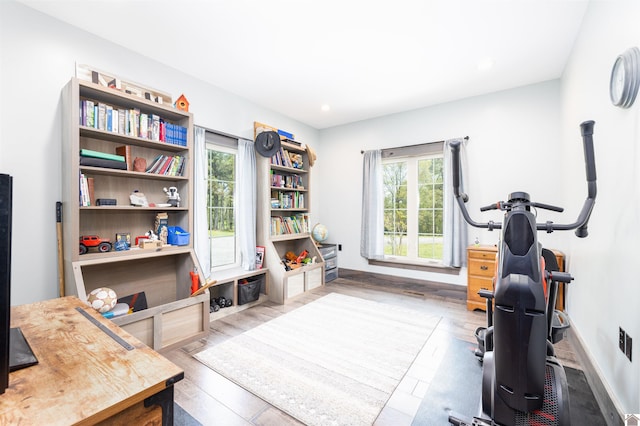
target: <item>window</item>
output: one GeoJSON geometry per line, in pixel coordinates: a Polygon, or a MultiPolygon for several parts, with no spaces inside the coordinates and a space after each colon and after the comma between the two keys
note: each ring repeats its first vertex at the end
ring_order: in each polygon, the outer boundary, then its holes
{"type": "Polygon", "coordinates": [[[389,260],[400,260],[416,262],[441,262],[443,257],[443,156],[441,152],[400,158],[387,158],[383,160],[384,214],[384,257],[389,260]]]}
{"type": "Polygon", "coordinates": [[[208,182],[207,189],[207,213],[212,269],[235,266],[239,264],[239,251],[238,236],[236,230],[236,178],[237,144],[235,148],[207,143],[208,182]]]}

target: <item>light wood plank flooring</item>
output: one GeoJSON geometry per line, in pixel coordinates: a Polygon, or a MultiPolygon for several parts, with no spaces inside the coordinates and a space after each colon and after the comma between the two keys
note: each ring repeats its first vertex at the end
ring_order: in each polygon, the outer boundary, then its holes
{"type": "MultiPolygon", "coordinates": [[[[212,322],[208,336],[179,348],[164,352],[165,356],[185,370],[185,379],[175,385],[175,401],[204,425],[299,425],[296,420],[213,371],[194,359],[192,355],[330,293],[335,292],[392,305],[399,305],[437,315],[442,318],[417,359],[424,358],[424,352],[435,353],[440,345],[453,337],[475,343],[474,329],[485,324],[485,314],[479,311],[471,312],[466,310],[466,287],[461,287],[341,270],[341,277],[307,293],[284,305],[267,302],[212,322]]],[[[376,425],[409,425],[429,384],[430,370],[415,364],[400,384],[377,419],[376,425]]],[[[581,368],[567,338],[555,346],[558,357],[564,365],[576,368],[581,368]]]]}

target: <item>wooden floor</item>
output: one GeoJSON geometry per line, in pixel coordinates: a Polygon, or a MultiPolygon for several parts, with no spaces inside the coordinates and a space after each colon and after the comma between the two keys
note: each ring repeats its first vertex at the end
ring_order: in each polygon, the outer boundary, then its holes
{"type": "MultiPolygon", "coordinates": [[[[399,305],[441,316],[441,320],[425,346],[434,347],[438,342],[454,337],[475,343],[474,330],[485,323],[485,314],[479,311],[471,312],[466,309],[466,287],[427,283],[416,280],[397,279],[341,270],[341,277],[307,293],[284,305],[268,302],[222,318],[211,323],[208,337],[162,354],[185,370],[185,379],[175,385],[175,401],[204,425],[295,425],[299,422],[195,360],[192,355],[330,293],[335,292],[392,305],[399,305]]],[[[400,386],[386,405],[375,425],[409,425],[421,398],[416,398],[415,391],[401,392],[400,386]]],[[[564,365],[581,369],[570,345],[565,339],[556,346],[557,356],[564,365]]]]}

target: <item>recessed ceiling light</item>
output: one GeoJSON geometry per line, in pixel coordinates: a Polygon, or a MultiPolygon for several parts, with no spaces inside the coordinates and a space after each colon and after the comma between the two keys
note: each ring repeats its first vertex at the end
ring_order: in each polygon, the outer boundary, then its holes
{"type": "Polygon", "coordinates": [[[326,112],[330,110],[331,109],[329,105],[327,104],[325,104],[321,106],[321,111],[326,112]]]}
{"type": "Polygon", "coordinates": [[[480,60],[477,65],[477,69],[480,71],[487,71],[491,69],[494,65],[494,62],[492,58],[485,58],[481,60],[480,60]]]}

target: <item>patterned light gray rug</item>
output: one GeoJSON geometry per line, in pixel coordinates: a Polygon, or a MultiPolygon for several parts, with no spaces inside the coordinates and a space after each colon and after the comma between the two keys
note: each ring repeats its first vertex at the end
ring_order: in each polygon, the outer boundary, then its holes
{"type": "Polygon", "coordinates": [[[427,340],[441,318],[412,310],[339,294],[332,293],[195,355],[199,361],[307,425],[371,425],[427,340]]]}

